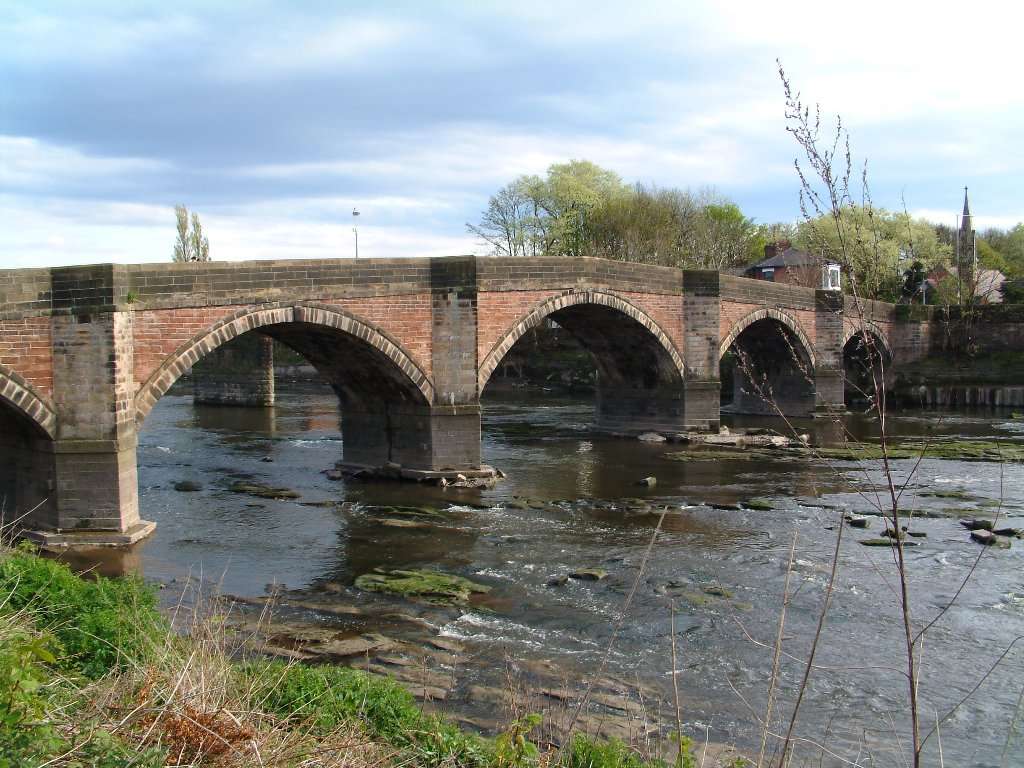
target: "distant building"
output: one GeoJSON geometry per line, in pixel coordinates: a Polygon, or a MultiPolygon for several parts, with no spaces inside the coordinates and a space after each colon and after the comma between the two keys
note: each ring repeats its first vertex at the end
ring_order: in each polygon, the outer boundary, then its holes
{"type": "Polygon", "coordinates": [[[957,267],[938,267],[930,272],[926,281],[928,301],[933,301],[932,297],[938,295],[939,286],[947,281],[952,281],[949,286],[950,290],[956,293],[949,298],[957,303],[963,303],[964,293],[973,293],[974,303],[983,304],[1003,303],[1002,287],[1007,280],[1006,276],[999,270],[980,268],[973,270],[973,275],[968,271],[970,277],[959,283],[957,267]]]}
{"type": "Polygon", "coordinates": [[[747,268],[744,273],[746,277],[775,282],[793,284],[809,287],[822,287],[823,275],[823,263],[821,258],[794,247],[787,241],[767,244],[764,249],[765,259],[747,268]]]}
{"type": "Polygon", "coordinates": [[[972,303],[987,304],[1003,302],[1002,288],[1007,278],[1002,272],[992,269],[980,268],[977,262],[976,233],[973,227],[973,218],[969,205],[968,190],[966,186],[962,216],[956,233],[954,263],[950,268],[938,267],[929,274],[926,282],[929,295],[937,291],[941,283],[950,299],[958,303],[972,303]]]}
{"type": "Polygon", "coordinates": [[[972,283],[977,268],[976,245],[976,235],[973,225],[973,218],[969,209],[968,189],[965,185],[964,205],[960,223],[957,233],[955,245],[956,250],[955,259],[955,273],[964,283],[972,283]]]}

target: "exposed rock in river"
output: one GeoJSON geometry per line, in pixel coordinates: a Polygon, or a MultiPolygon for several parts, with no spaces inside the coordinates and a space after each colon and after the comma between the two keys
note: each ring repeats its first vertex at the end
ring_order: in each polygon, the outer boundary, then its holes
{"type": "Polygon", "coordinates": [[[588,581],[597,581],[604,580],[608,575],[607,571],[599,568],[588,568],[586,569],[580,569],[569,574],[569,577],[574,579],[588,581]]]}
{"type": "Polygon", "coordinates": [[[489,592],[491,587],[474,582],[462,577],[428,570],[393,570],[375,569],[374,572],[361,575],[355,581],[355,586],[365,591],[386,593],[436,605],[454,605],[467,603],[471,594],[489,592]]]}
{"type": "Polygon", "coordinates": [[[250,482],[236,481],[227,489],[235,493],[246,494],[263,498],[278,499],[295,499],[300,498],[301,494],[290,489],[274,487],[254,482],[250,482]]]}

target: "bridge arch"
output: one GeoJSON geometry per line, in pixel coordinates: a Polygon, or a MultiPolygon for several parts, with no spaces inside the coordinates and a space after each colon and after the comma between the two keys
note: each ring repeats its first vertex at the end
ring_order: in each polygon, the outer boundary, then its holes
{"type": "Polygon", "coordinates": [[[816,404],[815,379],[816,361],[813,345],[799,322],[787,312],[772,307],[763,307],[750,312],[735,323],[720,345],[722,392],[723,407],[737,413],[761,415],[778,415],[779,411],[788,416],[810,415],[816,404]]]}
{"type": "Polygon", "coordinates": [[[56,505],[53,496],[55,485],[55,459],[53,443],[57,436],[57,417],[52,405],[27,382],[7,366],[0,365],[0,522],[9,523],[16,521],[20,525],[29,528],[53,524],[56,505]]]}
{"type": "Polygon", "coordinates": [[[797,350],[805,354],[812,367],[816,364],[813,345],[803,330],[799,322],[786,312],[775,308],[765,307],[751,312],[736,322],[722,341],[719,354],[721,360],[744,331],[756,323],[767,320],[774,320],[789,330],[799,341],[801,349],[797,350]]]}
{"type": "Polygon", "coordinates": [[[842,360],[844,376],[844,403],[850,407],[868,406],[874,402],[876,395],[876,384],[885,389],[891,377],[890,366],[893,359],[893,352],[885,335],[875,324],[865,320],[845,323],[842,344],[842,360]]]}
{"type": "MultiPolygon", "coordinates": [[[[327,365],[329,356],[315,353],[298,338],[304,331],[323,338],[324,331],[350,341],[354,349],[362,349],[376,365],[389,369],[390,382],[402,391],[400,399],[416,405],[428,405],[433,402],[434,392],[430,379],[398,341],[366,321],[340,308],[313,304],[296,304],[243,310],[225,318],[191,338],[168,357],[139,389],[135,397],[136,421],[140,425],[156,403],[182,374],[215,349],[243,334],[257,330],[280,340],[306,356],[314,366],[320,369],[327,365]]],[[[332,382],[338,391],[341,382],[332,382]]]]}
{"type": "Polygon", "coordinates": [[[616,433],[657,432],[680,432],[685,430],[684,387],[684,367],[681,354],[667,334],[651,316],[633,302],[611,292],[599,290],[570,290],[542,301],[515,322],[493,346],[479,367],[477,380],[478,394],[482,395],[493,373],[504,357],[524,335],[547,319],[554,321],[571,336],[590,354],[597,372],[595,407],[595,421],[599,429],[616,433]]]}
{"type": "Polygon", "coordinates": [[[7,366],[0,364],[0,404],[6,405],[32,423],[37,430],[51,440],[56,438],[57,422],[56,413],[48,401],[34,390],[32,386],[7,366]]]}
{"type": "Polygon", "coordinates": [[[530,330],[538,326],[547,318],[559,312],[564,317],[568,308],[586,306],[605,307],[633,321],[645,330],[658,344],[680,379],[684,377],[684,367],[681,355],[663,329],[645,312],[635,304],[613,293],[596,290],[571,290],[542,302],[514,323],[490,350],[478,370],[478,393],[482,393],[491,376],[504,357],[517,341],[530,330]]]}
{"type": "Polygon", "coordinates": [[[866,335],[870,334],[872,341],[883,353],[887,362],[893,359],[893,351],[885,333],[873,322],[865,320],[845,323],[842,342],[844,350],[858,335],[866,335]]]}

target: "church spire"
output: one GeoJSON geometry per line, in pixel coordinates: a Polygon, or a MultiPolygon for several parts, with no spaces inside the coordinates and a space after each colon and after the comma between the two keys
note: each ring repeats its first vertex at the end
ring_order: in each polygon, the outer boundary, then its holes
{"type": "Polygon", "coordinates": [[[965,185],[964,192],[964,203],[962,216],[957,239],[958,253],[956,254],[958,265],[958,271],[962,279],[973,281],[976,266],[975,261],[975,235],[973,226],[972,215],[970,211],[968,195],[968,189],[965,185]]]}
{"type": "Polygon", "coordinates": [[[968,242],[973,240],[973,226],[972,215],[970,211],[968,193],[968,189],[965,185],[964,190],[964,200],[963,211],[960,226],[960,232],[961,242],[968,242]]]}

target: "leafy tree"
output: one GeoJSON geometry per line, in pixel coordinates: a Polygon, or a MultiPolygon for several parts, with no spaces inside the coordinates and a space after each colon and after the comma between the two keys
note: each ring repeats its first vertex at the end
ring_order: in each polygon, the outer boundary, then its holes
{"type": "Polygon", "coordinates": [[[547,214],[549,225],[546,229],[548,251],[554,255],[577,256],[587,255],[588,229],[595,212],[604,203],[617,196],[629,193],[628,189],[617,174],[584,160],[572,160],[567,163],[553,165],[548,169],[547,177],[543,182],[533,181],[530,187],[537,200],[539,208],[547,214]]]}
{"type": "Polygon", "coordinates": [[[742,265],[761,258],[766,240],[752,220],[744,216],[736,204],[717,197],[709,198],[703,205],[693,225],[685,235],[689,265],[705,269],[723,269],[742,265]]]}
{"type": "Polygon", "coordinates": [[[903,298],[907,300],[913,300],[921,291],[927,275],[924,265],[919,261],[914,261],[910,267],[903,273],[904,281],[901,293],[903,298]]]}
{"type": "Polygon", "coordinates": [[[203,234],[198,214],[192,213],[190,226],[188,209],[183,205],[176,205],[175,210],[177,222],[177,239],[174,246],[173,262],[209,262],[209,241],[203,234]]]}
{"type": "Polygon", "coordinates": [[[490,198],[479,225],[467,225],[468,230],[489,244],[497,255],[514,256],[536,256],[541,245],[536,229],[537,209],[536,202],[530,195],[528,177],[521,177],[502,188],[490,198]]]}
{"type": "Polygon", "coordinates": [[[686,260],[683,233],[692,227],[699,212],[698,204],[688,193],[638,185],[627,193],[610,197],[591,213],[587,230],[590,254],[597,257],[667,266],[678,266],[686,260]]]}
{"type": "Polygon", "coordinates": [[[519,256],[554,255],[575,257],[590,256],[670,266],[722,269],[760,258],[766,239],[764,230],[742,214],[737,205],[709,189],[696,193],[674,189],[625,185],[617,174],[587,161],[574,160],[551,166],[544,177],[521,176],[492,195],[478,225],[467,224],[467,229],[488,244],[496,255],[519,256]]]}
{"type": "Polygon", "coordinates": [[[1001,292],[1004,303],[1011,304],[1024,304],[1024,278],[1019,278],[1012,280],[1008,280],[1002,284],[1001,292]]]}
{"type": "Polygon", "coordinates": [[[467,229],[489,244],[497,255],[522,256],[553,255],[584,256],[588,246],[587,235],[594,211],[614,197],[625,194],[628,189],[616,174],[587,161],[572,160],[566,163],[551,165],[545,177],[521,176],[501,189],[491,197],[478,225],[467,224],[467,229]]]}
{"type": "Polygon", "coordinates": [[[977,238],[976,245],[978,262],[981,267],[987,269],[997,270],[1005,274],[1010,270],[1006,260],[1001,253],[994,248],[985,239],[977,238]]]}
{"type": "Polygon", "coordinates": [[[841,227],[837,227],[833,213],[806,220],[797,227],[796,245],[825,260],[830,260],[840,264],[851,278],[859,293],[866,298],[894,300],[901,295],[905,282],[902,264],[908,260],[920,262],[926,271],[948,263],[953,249],[939,240],[935,226],[921,219],[915,219],[904,213],[893,213],[883,209],[851,204],[840,209],[841,227]],[[840,242],[840,231],[844,240],[840,242]]]}
{"type": "Polygon", "coordinates": [[[1008,268],[1007,274],[1016,277],[1024,277],[1024,223],[1019,223],[1007,232],[1005,238],[1000,245],[999,249],[1005,260],[1008,268]]]}

